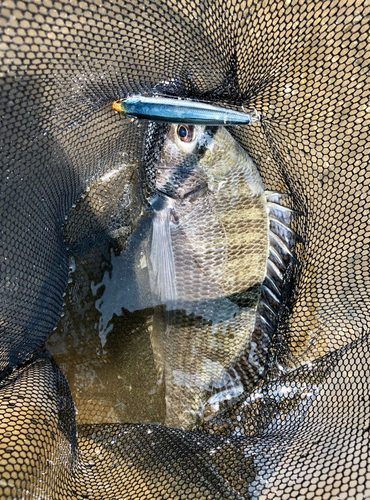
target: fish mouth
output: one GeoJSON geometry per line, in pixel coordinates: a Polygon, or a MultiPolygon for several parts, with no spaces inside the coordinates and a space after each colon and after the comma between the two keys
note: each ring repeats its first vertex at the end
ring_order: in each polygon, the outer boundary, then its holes
{"type": "Polygon", "coordinates": [[[191,191],[186,191],[180,188],[178,189],[176,194],[169,194],[164,191],[157,189],[157,193],[161,196],[175,200],[188,201],[193,201],[195,200],[207,192],[208,192],[208,183],[202,183],[194,189],[190,190],[191,191]]]}

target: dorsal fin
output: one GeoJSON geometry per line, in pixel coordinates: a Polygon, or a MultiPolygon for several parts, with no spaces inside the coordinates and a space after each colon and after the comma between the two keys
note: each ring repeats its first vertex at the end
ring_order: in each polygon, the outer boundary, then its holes
{"type": "Polygon", "coordinates": [[[290,223],[298,216],[302,214],[279,204],[285,199],[287,195],[281,193],[268,191],[266,197],[269,215],[269,254],[267,264],[266,278],[262,285],[261,296],[258,307],[255,327],[252,338],[256,343],[258,347],[256,352],[261,360],[267,360],[272,337],[277,328],[280,316],[279,311],[286,306],[285,302],[286,298],[283,291],[285,284],[285,279],[288,268],[292,265],[300,265],[292,250],[297,242],[303,242],[302,238],[290,227],[290,223]]]}

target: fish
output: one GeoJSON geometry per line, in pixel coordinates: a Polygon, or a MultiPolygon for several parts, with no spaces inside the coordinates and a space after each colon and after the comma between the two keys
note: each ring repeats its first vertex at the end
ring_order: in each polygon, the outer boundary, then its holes
{"type": "Polygon", "coordinates": [[[145,120],[156,121],[166,123],[179,123],[211,125],[245,125],[260,120],[260,115],[256,110],[250,113],[237,111],[206,103],[199,102],[187,99],[173,98],[169,98],[158,96],[147,96],[135,95],[113,102],[113,110],[125,117],[141,120],[145,120]]]}
{"type": "Polygon", "coordinates": [[[211,417],[226,403],[240,396],[246,389],[246,378],[254,386],[263,374],[263,366],[276,322],[285,270],[295,257],[291,250],[298,236],[289,226],[295,212],[279,203],[284,197],[279,193],[267,191],[255,163],[223,126],[184,124],[159,125],[152,123],[146,139],[157,144],[157,165],[147,165],[149,179],[152,186],[150,204],[152,211],[152,228],[147,250],[150,288],[156,304],[150,335],[156,366],[164,387],[166,413],[164,425],[192,431],[199,430],[202,420],[211,417]],[[248,366],[241,370],[236,369],[247,356],[248,366]],[[160,134],[155,141],[155,129],[160,134]]]}

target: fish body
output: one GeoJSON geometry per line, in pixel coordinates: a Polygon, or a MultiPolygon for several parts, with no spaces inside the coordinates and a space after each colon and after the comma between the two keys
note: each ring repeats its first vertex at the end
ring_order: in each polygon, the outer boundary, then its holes
{"type": "Polygon", "coordinates": [[[166,98],[157,96],[149,97],[137,95],[113,102],[113,109],[117,112],[127,117],[142,120],[156,121],[166,123],[182,123],[212,125],[244,125],[261,119],[256,111],[252,113],[241,112],[205,103],[175,98],[166,98]]]}
{"type": "Polygon", "coordinates": [[[242,394],[243,386],[234,366],[250,342],[255,325],[262,284],[266,277],[269,248],[269,217],[264,185],[256,168],[251,159],[224,127],[213,127],[182,125],[172,125],[164,142],[156,177],[156,194],[152,200],[153,224],[149,261],[149,272],[151,289],[159,304],[151,335],[153,349],[158,368],[163,375],[166,398],[166,425],[191,430],[197,428],[206,411],[217,410],[221,402],[242,394]]]}

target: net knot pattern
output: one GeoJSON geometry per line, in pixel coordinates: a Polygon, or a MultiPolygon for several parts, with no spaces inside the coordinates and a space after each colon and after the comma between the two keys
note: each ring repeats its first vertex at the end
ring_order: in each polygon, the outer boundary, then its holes
{"type": "MultiPolygon", "coordinates": [[[[369,468],[369,241],[369,206],[370,46],[369,37],[370,5],[368,0],[298,1],[204,0],[47,2],[5,0],[0,7],[0,145],[1,167],[0,202],[0,498],[107,499],[341,499],[364,499],[370,495],[369,468]],[[127,423],[105,418],[93,425],[78,414],[65,376],[43,345],[61,318],[69,274],[69,254],[72,250],[86,256],[91,251],[90,240],[110,239],[118,255],[139,220],[142,202],[143,157],[159,151],[144,151],[145,124],[122,119],[112,112],[112,102],[134,93],[153,95],[165,82],[173,82],[169,93],[245,110],[257,109],[263,118],[257,126],[232,128],[231,134],[255,162],[267,189],[288,194],[288,205],[302,214],[293,225],[305,242],[297,247],[298,265],[287,278],[286,300],[279,314],[279,326],[272,340],[265,380],[232,406],[204,423],[200,433],[188,432],[156,425],[127,423]],[[116,181],[122,192],[117,212],[108,187],[98,182],[109,172],[119,171],[123,162],[133,167],[116,181]],[[102,199],[98,209],[72,212],[83,195],[93,192],[102,199]],[[67,242],[62,227],[74,219],[74,231],[67,242]]],[[[132,315],[133,332],[141,320],[132,315]]],[[[100,409],[88,407],[85,411],[99,415],[100,409]]]]}

